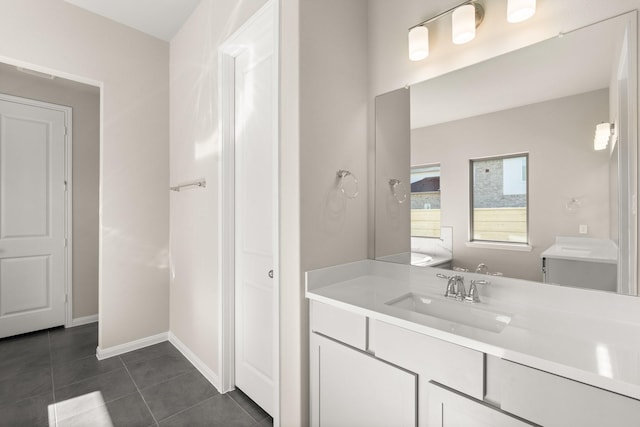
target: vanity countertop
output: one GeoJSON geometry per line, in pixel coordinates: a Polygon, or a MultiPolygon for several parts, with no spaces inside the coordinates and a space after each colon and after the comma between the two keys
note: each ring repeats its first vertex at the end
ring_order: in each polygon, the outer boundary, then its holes
{"type": "Polygon", "coordinates": [[[607,263],[617,264],[618,250],[617,245],[612,241],[608,239],[582,238],[578,237],[556,237],[556,243],[541,253],[541,258],[549,258],[579,261],[583,261],[607,263]]]}
{"type": "Polygon", "coordinates": [[[489,279],[491,284],[479,286],[481,302],[475,305],[443,298],[447,280],[436,277],[436,273],[451,275],[451,270],[410,266],[370,260],[357,262],[306,272],[306,297],[311,299],[492,355],[635,398],[640,400],[640,299],[626,296],[549,285],[501,277],[489,277],[473,273],[463,273],[467,288],[471,279],[489,279]],[[458,312],[466,307],[492,312],[511,320],[500,333],[423,314],[389,304],[409,294],[444,300],[443,304],[461,304],[454,309],[458,312]]]}

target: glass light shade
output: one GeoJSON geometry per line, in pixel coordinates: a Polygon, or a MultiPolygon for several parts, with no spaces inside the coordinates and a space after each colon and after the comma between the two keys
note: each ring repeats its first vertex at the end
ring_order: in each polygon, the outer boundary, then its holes
{"type": "Polygon", "coordinates": [[[415,61],[421,60],[425,58],[429,55],[429,34],[427,26],[419,26],[411,29],[408,34],[409,52],[409,56],[410,60],[415,61]]]}
{"type": "Polygon", "coordinates": [[[607,148],[608,143],[611,136],[611,123],[601,123],[596,126],[594,141],[594,150],[603,150],[607,148]]]}
{"type": "Polygon", "coordinates": [[[476,34],[476,15],[475,6],[469,4],[467,5],[461,6],[454,10],[452,14],[452,40],[454,44],[464,44],[474,39],[476,34]]]}
{"type": "Polygon", "coordinates": [[[510,23],[517,23],[522,22],[530,18],[535,14],[536,8],[536,0],[508,0],[507,9],[507,21],[510,23]]]}

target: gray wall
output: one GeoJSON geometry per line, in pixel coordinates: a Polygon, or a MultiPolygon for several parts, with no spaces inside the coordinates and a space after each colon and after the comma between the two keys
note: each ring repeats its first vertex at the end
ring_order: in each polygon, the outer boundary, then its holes
{"type": "Polygon", "coordinates": [[[411,158],[412,164],[441,163],[442,226],[453,226],[453,243],[454,265],[473,269],[481,262],[486,263],[491,271],[500,271],[509,276],[538,281],[542,280],[540,253],[553,244],[556,236],[578,236],[579,224],[588,224],[588,237],[609,238],[609,150],[593,151],[593,137],[596,124],[608,120],[608,89],[593,92],[413,130],[411,158]],[[467,247],[469,214],[469,159],[509,154],[529,151],[529,224],[531,252],[522,252],[467,247]],[[566,210],[566,203],[574,196],[580,199],[581,207],[575,214],[566,210]]]}
{"type": "Polygon", "coordinates": [[[73,182],[73,227],[72,231],[73,269],[72,273],[73,289],[73,301],[72,314],[74,319],[98,314],[98,235],[100,148],[99,140],[100,124],[100,97],[98,88],[57,78],[53,80],[36,77],[17,71],[15,67],[0,63],[0,92],[16,96],[72,107],[72,142],[73,160],[72,164],[73,182]]]}
{"type": "Polygon", "coordinates": [[[375,177],[375,257],[377,258],[410,251],[410,169],[406,166],[410,165],[410,126],[409,101],[410,91],[403,88],[375,98],[375,142],[376,152],[375,177]],[[402,182],[396,187],[396,195],[401,200],[406,191],[408,199],[401,205],[391,191],[389,179],[397,179],[402,182]]]}

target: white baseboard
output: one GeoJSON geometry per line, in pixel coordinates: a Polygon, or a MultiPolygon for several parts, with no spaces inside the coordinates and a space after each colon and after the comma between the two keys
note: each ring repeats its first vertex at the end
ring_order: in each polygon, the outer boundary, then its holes
{"type": "Polygon", "coordinates": [[[147,337],[126,343],[103,349],[97,346],[96,356],[98,360],[102,360],[125,353],[163,342],[168,340],[168,332],[164,332],[156,335],[147,337]]]}
{"type": "Polygon", "coordinates": [[[83,317],[73,318],[70,326],[67,327],[73,327],[80,326],[92,323],[98,322],[98,314],[94,314],[96,315],[92,315],[83,317]]]}
{"type": "Polygon", "coordinates": [[[218,375],[212,370],[182,342],[171,332],[168,332],[168,340],[186,357],[207,380],[220,392],[220,383],[218,375]]]}

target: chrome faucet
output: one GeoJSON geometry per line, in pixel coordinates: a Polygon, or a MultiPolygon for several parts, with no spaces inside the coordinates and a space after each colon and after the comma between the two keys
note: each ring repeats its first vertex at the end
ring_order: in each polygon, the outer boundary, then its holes
{"type": "Polygon", "coordinates": [[[461,276],[456,276],[457,281],[456,282],[457,291],[455,295],[455,299],[459,301],[461,301],[465,300],[466,296],[466,291],[464,283],[464,278],[461,276]]]}
{"type": "Polygon", "coordinates": [[[485,280],[471,280],[468,294],[465,296],[464,300],[467,302],[475,303],[479,303],[480,301],[479,295],[477,287],[478,284],[482,285],[486,285],[490,283],[489,282],[485,280]]]}
{"type": "Polygon", "coordinates": [[[488,268],[486,264],[484,263],[479,263],[475,271],[476,273],[483,274],[488,274],[488,268]]]}
{"type": "Polygon", "coordinates": [[[448,281],[447,286],[445,293],[445,297],[454,298],[458,300],[462,300],[466,295],[464,283],[464,277],[457,275],[448,277],[448,281]]]}

